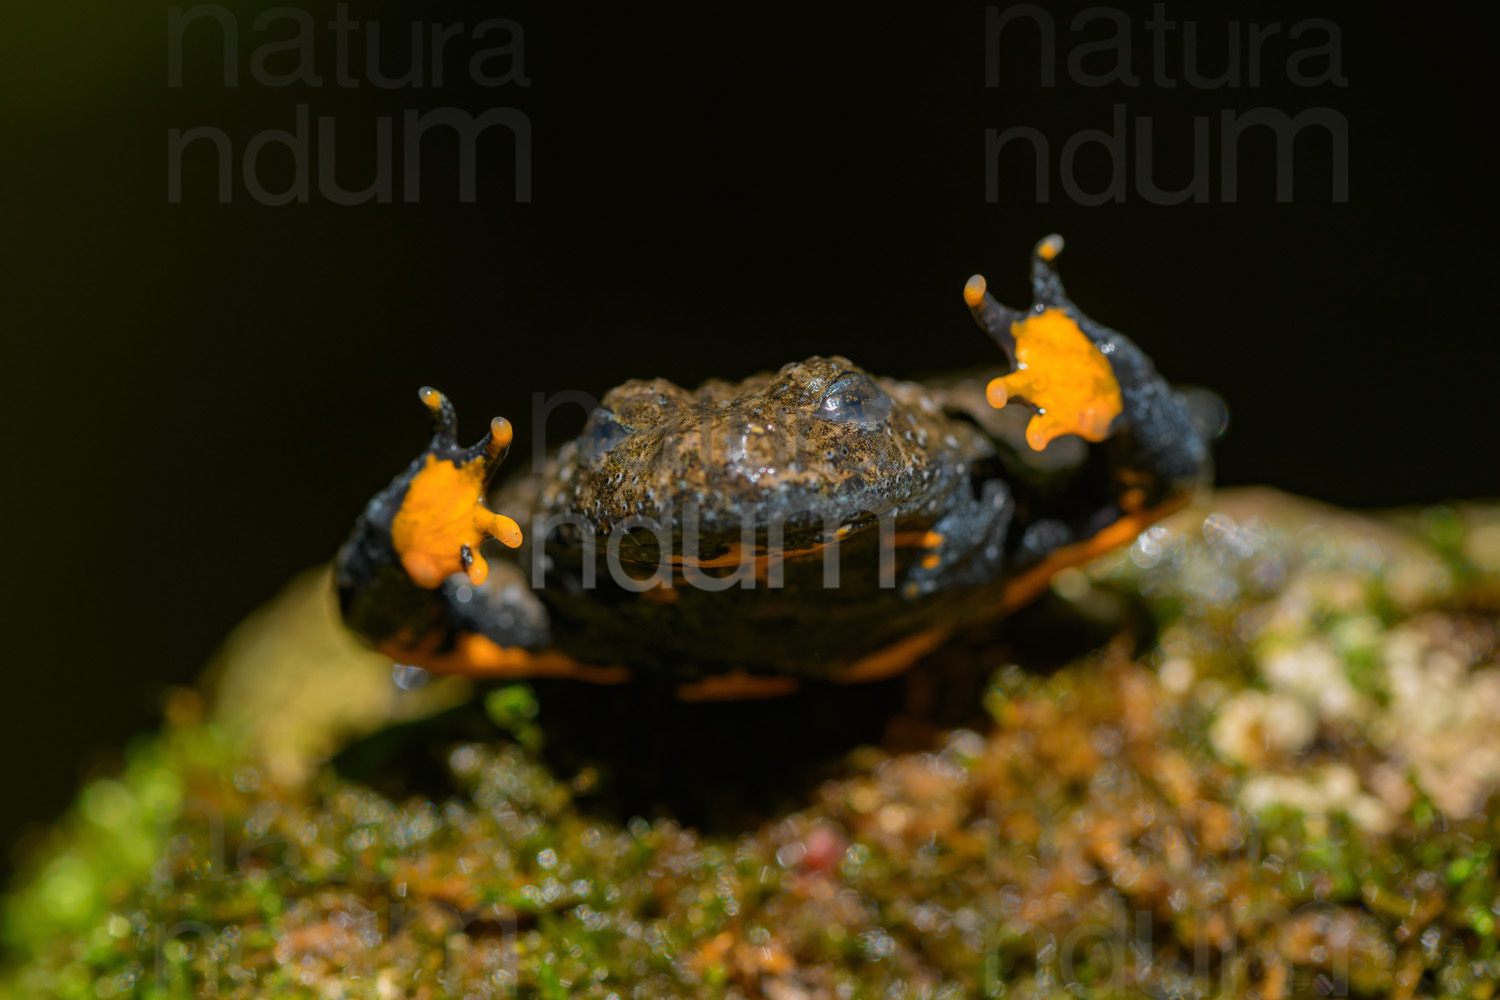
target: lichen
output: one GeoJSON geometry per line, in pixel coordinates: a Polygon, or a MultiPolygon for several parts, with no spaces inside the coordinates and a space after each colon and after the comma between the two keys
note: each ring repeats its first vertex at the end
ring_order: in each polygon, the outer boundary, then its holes
{"type": "MultiPolygon", "coordinates": [[[[1002,641],[961,652],[989,677],[981,720],[857,749],[753,820],[691,826],[658,809],[632,815],[604,808],[620,762],[562,763],[532,687],[397,689],[387,663],[342,645],[328,614],[326,586],[304,581],[232,642],[209,694],[175,693],[162,730],[131,747],[122,774],[89,785],[5,899],[3,997],[767,997],[771,998],[1132,996],[1495,996],[1499,982],[1500,670],[1500,508],[1474,506],[1372,520],[1261,493],[1220,495],[1060,584],[1036,614],[1107,625],[1119,637],[1052,671],[1002,641]],[[387,782],[393,762],[420,777],[387,782]],[[1154,629],[1127,627],[1143,607],[1154,629]]],[[[630,740],[659,719],[620,714],[617,739],[630,740]]]]}

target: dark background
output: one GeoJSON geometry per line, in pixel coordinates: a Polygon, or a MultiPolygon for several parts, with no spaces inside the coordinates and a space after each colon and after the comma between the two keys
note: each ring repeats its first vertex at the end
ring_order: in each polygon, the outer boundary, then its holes
{"type": "MultiPolygon", "coordinates": [[[[816,13],[758,7],[705,12],[428,2],[354,4],[351,19],[380,21],[389,71],[407,65],[410,24],[513,18],[524,26],[524,86],[478,87],[464,65],[485,43],[455,39],[444,86],[379,90],[353,57],[359,90],[335,86],[330,4],[303,0],[317,20],[319,87],[263,87],[249,78],[251,52],[291,28],[253,29],[261,5],[228,0],[240,26],[240,86],[225,88],[215,26],[188,30],[182,88],[167,86],[167,6],[99,0],[11,11],[3,35],[3,368],[5,379],[4,697],[0,705],[0,843],[59,812],[82,777],[109,768],[127,737],[155,725],[164,686],[190,682],[226,631],[300,570],[330,558],[365,499],[418,451],[428,432],[415,388],[434,383],[455,398],[468,439],[500,412],[520,428],[512,468],[525,467],[532,392],[601,391],[629,377],[736,377],[818,353],[843,353],[874,372],[902,376],[994,360],[961,304],[963,279],[980,269],[1003,300],[1024,305],[1026,252],[1046,232],[1065,233],[1064,279],[1084,310],[1135,337],[1170,378],[1213,387],[1228,399],[1234,422],[1217,455],[1221,484],[1265,483],[1345,505],[1382,506],[1495,494],[1492,170],[1481,169],[1478,137],[1493,126],[1479,34],[1408,11],[1400,20],[1337,4],[1170,4],[1167,16],[1195,24],[1205,73],[1225,67],[1231,21],[1239,23],[1242,69],[1250,23],[1282,22],[1260,56],[1261,84],[1208,90],[1184,83],[1181,27],[1162,51],[1176,88],[1154,83],[1148,5],[1125,7],[1138,86],[1082,87],[1069,79],[1068,54],[1111,31],[1105,22],[1070,31],[1071,9],[1055,7],[1057,86],[1042,86],[1034,27],[1008,27],[999,48],[1000,87],[987,89],[984,5],[916,12],[862,5],[816,13]],[[220,205],[206,143],[186,154],[181,204],[167,201],[167,129],[212,125],[231,138],[236,159],[257,131],[292,128],[298,103],[337,122],[340,180],[360,188],[373,176],[376,119],[416,109],[516,107],[532,122],[533,199],[516,203],[512,140],[498,129],[481,140],[478,202],[458,202],[454,142],[434,137],[424,151],[421,202],[385,205],[290,204],[258,205],[235,165],[233,201],[220,205]],[[1164,207],[1137,194],[1132,161],[1122,202],[1082,206],[1060,186],[1059,147],[1081,129],[1110,128],[1113,105],[1153,122],[1155,182],[1178,188],[1190,178],[1192,117],[1210,118],[1210,200],[1164,207]],[[1237,168],[1218,158],[1221,111],[1332,109],[1349,124],[1349,200],[1334,203],[1329,136],[1313,127],[1296,139],[1293,198],[1278,203],[1270,134],[1246,136],[1237,168]],[[1051,197],[1037,203],[1030,169],[1014,151],[1000,161],[998,200],[985,201],[985,129],[1037,127],[1051,141],[1051,197]],[[1286,29],[1307,17],[1335,22],[1346,85],[1297,86],[1285,60],[1325,35],[1289,42],[1286,29]],[[1224,203],[1218,178],[1235,169],[1239,200],[1224,203]]],[[[1078,184],[1100,190],[1109,165],[1098,147],[1078,159],[1078,184]]],[[[267,152],[261,180],[282,189],[289,165],[267,152]]],[[[582,422],[572,413],[553,422],[554,439],[582,422]]],[[[1116,60],[1100,53],[1084,69],[1101,73],[1116,60]]],[[[1310,58],[1302,71],[1324,76],[1327,59],[1310,58]]]]}

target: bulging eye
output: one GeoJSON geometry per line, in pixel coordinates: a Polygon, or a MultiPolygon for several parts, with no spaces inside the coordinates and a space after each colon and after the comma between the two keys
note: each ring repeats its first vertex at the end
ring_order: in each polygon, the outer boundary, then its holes
{"type": "Polygon", "coordinates": [[[607,453],[627,437],[632,432],[620,423],[612,412],[603,408],[595,408],[591,413],[578,439],[579,449],[583,456],[590,461],[596,460],[607,453]]]}
{"type": "Polygon", "coordinates": [[[891,410],[891,399],[865,375],[847,371],[838,374],[824,391],[818,415],[837,422],[877,423],[888,418],[891,410]]]}

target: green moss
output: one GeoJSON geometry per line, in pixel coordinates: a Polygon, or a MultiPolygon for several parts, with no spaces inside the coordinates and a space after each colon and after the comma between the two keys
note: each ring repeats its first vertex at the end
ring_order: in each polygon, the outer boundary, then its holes
{"type": "MultiPolygon", "coordinates": [[[[1117,641],[1045,676],[990,650],[960,654],[997,669],[983,699],[988,722],[937,733],[924,750],[858,748],[816,782],[788,782],[784,807],[739,825],[684,827],[661,809],[642,817],[605,808],[620,768],[574,760],[543,722],[546,695],[516,684],[414,720],[410,703],[336,715],[345,753],[330,763],[316,754],[330,742],[298,731],[304,757],[268,754],[266,733],[287,731],[274,699],[256,716],[178,696],[162,733],[133,746],[120,776],[91,784],[5,901],[3,997],[658,997],[1281,996],[1494,996],[1500,973],[1495,920],[1500,912],[1500,759],[1493,758],[1497,575],[1474,536],[1500,525],[1500,511],[1456,508],[1407,521],[1411,530],[1266,497],[1223,496],[1207,526],[1201,510],[1091,568],[1092,585],[1047,612],[1089,616],[1111,591],[1143,602],[1161,629],[1143,651],[1117,641]]],[[[220,691],[273,662],[291,700],[309,648],[328,649],[328,638],[284,630],[280,647],[223,666],[220,691]]],[[[388,680],[377,658],[344,675],[362,705],[379,707],[388,680]]],[[[659,721],[635,714],[617,720],[622,742],[659,721]]]]}

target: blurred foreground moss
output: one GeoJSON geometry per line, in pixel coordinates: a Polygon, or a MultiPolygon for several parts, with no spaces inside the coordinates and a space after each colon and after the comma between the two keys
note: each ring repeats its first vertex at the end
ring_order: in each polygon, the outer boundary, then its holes
{"type": "MultiPolygon", "coordinates": [[[[461,682],[406,691],[391,683],[389,666],[348,644],[333,623],[322,578],[304,579],[230,641],[211,695],[179,694],[160,733],[131,747],[123,774],[88,786],[5,901],[3,997],[1492,997],[1500,981],[1500,507],[1437,510],[1370,520],[1265,493],[1222,494],[1081,573],[1064,574],[1052,609],[1097,626],[1143,606],[1155,620],[1145,643],[1122,637],[1049,674],[1005,647],[962,653],[992,675],[983,722],[848,753],[805,785],[789,784],[785,807],[738,825],[685,826],[664,813],[603,808],[624,757],[560,765],[536,695],[525,685],[476,694],[461,682]]],[[[654,716],[621,712],[604,737],[624,748],[660,724],[654,716]]]]}

